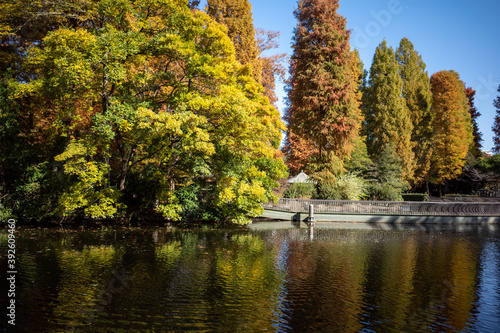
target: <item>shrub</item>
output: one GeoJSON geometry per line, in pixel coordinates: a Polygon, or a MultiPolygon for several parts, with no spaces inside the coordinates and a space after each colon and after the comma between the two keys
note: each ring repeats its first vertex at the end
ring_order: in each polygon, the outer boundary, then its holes
{"type": "Polygon", "coordinates": [[[316,196],[316,192],[315,185],[312,183],[292,183],[284,193],[283,197],[292,199],[301,198],[309,198],[314,197],[316,196]]]}
{"type": "Polygon", "coordinates": [[[332,200],[339,200],[340,196],[336,187],[330,184],[326,183],[322,183],[317,187],[317,191],[316,195],[313,199],[332,200]]]}
{"type": "Polygon", "coordinates": [[[352,173],[346,173],[345,175],[339,176],[335,185],[324,183],[318,186],[316,198],[326,200],[360,200],[367,195],[367,186],[365,181],[361,178],[352,173]]]}
{"type": "Polygon", "coordinates": [[[336,187],[340,200],[360,200],[366,196],[367,188],[366,184],[364,180],[354,174],[350,173],[346,173],[338,178],[337,182],[336,187]]]}
{"type": "Polygon", "coordinates": [[[385,183],[373,183],[369,188],[369,192],[371,200],[392,201],[403,201],[403,200],[397,187],[392,186],[391,184],[385,183]]]}

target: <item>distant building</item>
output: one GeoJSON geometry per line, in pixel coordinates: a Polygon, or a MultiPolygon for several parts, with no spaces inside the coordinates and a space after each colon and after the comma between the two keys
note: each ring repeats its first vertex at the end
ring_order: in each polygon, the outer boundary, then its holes
{"type": "Polygon", "coordinates": [[[299,174],[292,178],[288,179],[288,183],[309,183],[313,181],[309,179],[311,178],[310,177],[302,171],[299,174]]]}

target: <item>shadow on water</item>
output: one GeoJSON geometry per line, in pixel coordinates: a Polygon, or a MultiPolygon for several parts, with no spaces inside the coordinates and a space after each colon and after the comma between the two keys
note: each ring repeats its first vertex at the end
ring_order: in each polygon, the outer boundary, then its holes
{"type": "MultiPolygon", "coordinates": [[[[426,217],[420,217],[409,222],[388,222],[381,218],[373,217],[364,222],[315,222],[314,227],[318,229],[360,230],[413,230],[431,232],[440,232],[444,231],[455,232],[479,232],[483,231],[492,232],[500,232],[500,224],[470,222],[470,223],[446,221],[438,224],[435,219],[430,220],[426,217]]],[[[309,228],[308,223],[297,221],[267,220],[265,221],[255,221],[249,227],[250,230],[266,230],[293,229],[309,228]]]]}
{"type": "Polygon", "coordinates": [[[420,216],[418,217],[413,217],[408,220],[401,219],[401,222],[391,221],[388,222],[378,217],[372,217],[362,224],[378,229],[407,230],[418,230],[430,232],[451,231],[465,232],[476,231],[500,231],[500,224],[484,222],[479,218],[469,218],[465,221],[456,219],[455,220],[451,217],[444,217],[441,221],[435,217],[420,216]]]}

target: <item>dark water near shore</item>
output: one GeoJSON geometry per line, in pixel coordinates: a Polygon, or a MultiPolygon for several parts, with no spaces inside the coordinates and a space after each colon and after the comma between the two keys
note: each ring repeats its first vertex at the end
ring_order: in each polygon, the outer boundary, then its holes
{"type": "MultiPolygon", "coordinates": [[[[274,228],[267,223],[256,229],[212,229],[208,227],[193,229],[170,228],[150,229],[57,230],[19,229],[16,236],[16,332],[58,332],[71,331],[96,332],[387,332],[500,332],[500,231],[498,227],[487,227],[444,230],[418,230],[407,228],[382,230],[321,228],[317,226],[312,233],[306,228],[274,228]]],[[[0,235],[0,260],[3,277],[7,269],[7,235],[3,230],[0,235]]],[[[4,277],[0,281],[2,308],[7,298],[7,283],[4,277]]],[[[2,310],[1,330],[11,329],[6,323],[6,311],[2,310]]]]}

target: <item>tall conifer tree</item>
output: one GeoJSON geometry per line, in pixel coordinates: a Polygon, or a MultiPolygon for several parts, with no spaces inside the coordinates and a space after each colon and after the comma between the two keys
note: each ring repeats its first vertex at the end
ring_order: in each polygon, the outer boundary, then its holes
{"type": "MultiPolygon", "coordinates": [[[[493,141],[493,146],[492,150],[495,152],[500,153],[500,95],[498,96],[497,96],[493,103],[493,104],[496,109],[496,114],[492,128],[493,134],[494,132],[493,141]]],[[[498,91],[500,94],[500,86],[499,84],[498,91]]]]}
{"type": "Polygon", "coordinates": [[[481,142],[483,141],[482,134],[479,130],[479,126],[478,125],[477,120],[481,114],[480,113],[475,106],[474,102],[475,98],[476,91],[470,87],[465,88],[465,93],[468,99],[469,111],[471,117],[471,121],[473,133],[473,137],[474,143],[470,150],[474,157],[478,158],[482,156],[481,150],[482,146],[481,142]]]}
{"type": "Polygon", "coordinates": [[[462,172],[462,169],[465,164],[467,154],[473,142],[471,119],[468,100],[464,91],[465,87],[457,72],[453,71],[441,71],[431,75],[431,90],[433,94],[433,109],[435,114],[433,142],[434,150],[432,161],[432,172],[434,182],[441,185],[445,184],[449,180],[457,178],[462,172]]]}
{"type": "Polygon", "coordinates": [[[432,94],[430,90],[430,83],[428,74],[426,70],[426,66],[421,57],[414,49],[414,45],[407,38],[403,38],[400,42],[399,48],[396,51],[396,58],[400,67],[400,75],[403,82],[403,94],[413,127],[411,138],[413,145],[413,150],[415,157],[416,167],[412,183],[416,185],[424,183],[428,183],[428,178],[432,153],[432,136],[433,132],[432,121],[433,119],[431,107],[432,99],[432,94]]]}
{"type": "Polygon", "coordinates": [[[300,0],[297,8],[294,13],[298,22],[294,32],[290,72],[291,76],[288,85],[288,106],[285,117],[289,125],[286,145],[284,149],[287,154],[289,166],[293,174],[303,168],[312,173],[321,182],[333,182],[336,176],[344,171],[343,160],[351,154],[353,147],[353,142],[358,136],[362,117],[359,108],[358,82],[359,76],[359,60],[355,53],[351,51],[349,43],[350,33],[346,28],[346,19],[337,12],[339,5],[337,0],[300,0]]]}
{"type": "Polygon", "coordinates": [[[262,65],[259,57],[259,50],[255,36],[256,32],[253,24],[252,9],[250,2],[247,0],[207,0],[207,5],[206,9],[208,14],[212,16],[216,21],[227,27],[228,31],[228,35],[232,40],[235,47],[236,58],[242,65],[249,65],[252,69],[253,77],[260,83],[262,79],[262,65]]]}
{"type": "Polygon", "coordinates": [[[399,65],[392,47],[388,47],[385,39],[377,48],[374,56],[367,83],[364,89],[362,102],[365,115],[364,131],[367,139],[367,147],[370,155],[376,157],[381,154],[387,144],[394,142],[394,150],[401,160],[402,166],[402,178],[408,181],[412,179],[415,164],[414,160],[413,145],[411,141],[413,126],[405,101],[402,95],[403,89],[403,82],[399,73],[399,65]]]}

